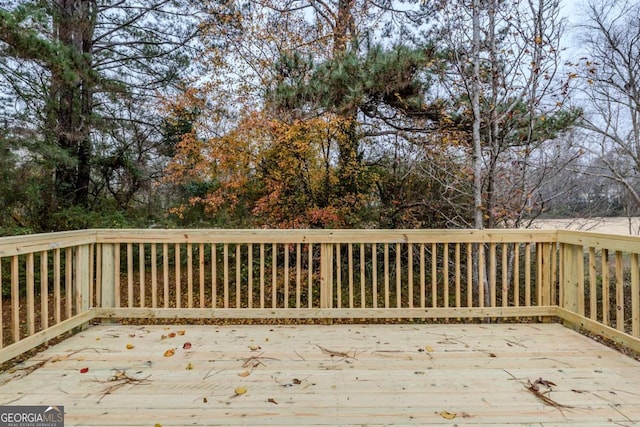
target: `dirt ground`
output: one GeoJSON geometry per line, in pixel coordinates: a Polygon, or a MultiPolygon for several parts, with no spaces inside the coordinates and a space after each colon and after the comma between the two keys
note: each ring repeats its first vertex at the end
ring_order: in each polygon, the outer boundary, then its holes
{"type": "Polygon", "coordinates": [[[534,221],[533,228],[546,229],[562,229],[588,231],[593,231],[597,232],[627,235],[640,235],[640,217],[610,217],[608,218],[600,217],[594,218],[557,219],[542,219],[534,221]]]}

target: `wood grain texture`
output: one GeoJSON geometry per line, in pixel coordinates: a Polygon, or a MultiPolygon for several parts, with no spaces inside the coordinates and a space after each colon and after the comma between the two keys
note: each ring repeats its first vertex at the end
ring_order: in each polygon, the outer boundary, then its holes
{"type": "Polygon", "coordinates": [[[94,326],[35,356],[16,369],[0,374],[0,405],[64,405],[66,426],[172,426],[183,425],[207,426],[394,425],[523,426],[631,426],[640,423],[637,385],[640,381],[640,363],[557,324],[499,325],[403,325],[238,325],[216,326],[94,326]],[[528,382],[541,378],[557,384],[547,396],[564,408],[546,404],[527,389],[528,382]],[[456,416],[453,420],[442,417],[443,411],[456,416]],[[172,357],[163,356],[167,349],[175,350],[172,357]],[[247,392],[236,394],[239,387],[247,392]]]}

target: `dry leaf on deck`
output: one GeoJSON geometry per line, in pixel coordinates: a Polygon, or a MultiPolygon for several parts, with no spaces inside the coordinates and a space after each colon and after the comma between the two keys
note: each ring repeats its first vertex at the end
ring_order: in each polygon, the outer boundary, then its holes
{"type": "Polygon", "coordinates": [[[169,339],[170,338],[174,338],[176,335],[176,333],[174,332],[172,332],[168,334],[169,339]]]}
{"type": "Polygon", "coordinates": [[[432,347],[430,345],[426,345],[425,348],[426,351],[431,353],[432,352],[434,351],[432,347]]]}
{"type": "Polygon", "coordinates": [[[88,367],[83,367],[85,368],[81,368],[79,372],[82,374],[86,373],[90,370],[89,369],[88,367]]]}
{"type": "Polygon", "coordinates": [[[251,351],[257,351],[261,349],[262,348],[258,345],[253,345],[249,346],[249,348],[251,351]]]}
{"type": "Polygon", "coordinates": [[[448,419],[452,419],[456,418],[457,414],[446,411],[443,411],[438,414],[443,418],[448,419]]]}
{"type": "Polygon", "coordinates": [[[184,349],[186,350],[191,349],[192,345],[190,342],[185,342],[183,346],[183,350],[184,349]]]}
{"type": "Polygon", "coordinates": [[[193,370],[194,368],[193,364],[192,363],[188,363],[187,367],[186,365],[186,370],[193,370]]]}
{"type": "Polygon", "coordinates": [[[235,395],[237,396],[245,394],[247,391],[246,387],[238,386],[240,387],[236,387],[234,391],[235,395]]]}
{"type": "Polygon", "coordinates": [[[250,375],[250,372],[248,371],[243,371],[245,372],[241,372],[237,374],[238,376],[242,377],[246,377],[250,375]]]}
{"type": "Polygon", "coordinates": [[[127,345],[126,343],[126,348],[129,350],[133,349],[135,346],[133,344],[129,343],[127,345]]]}
{"type": "Polygon", "coordinates": [[[172,348],[167,350],[164,353],[164,357],[170,357],[174,356],[175,352],[175,349],[172,348]]]}
{"type": "Polygon", "coordinates": [[[269,398],[268,397],[267,402],[275,404],[279,404],[278,403],[275,399],[271,398],[269,398]]]}
{"type": "Polygon", "coordinates": [[[181,336],[185,335],[186,331],[184,330],[180,330],[176,332],[178,333],[177,334],[181,336]]]}

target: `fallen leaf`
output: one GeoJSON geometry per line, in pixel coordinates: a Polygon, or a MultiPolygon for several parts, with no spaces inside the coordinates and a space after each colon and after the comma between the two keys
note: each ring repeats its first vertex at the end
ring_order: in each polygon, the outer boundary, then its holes
{"type": "Polygon", "coordinates": [[[175,349],[172,348],[167,350],[164,353],[164,357],[172,357],[175,353],[175,349]]]}
{"type": "Polygon", "coordinates": [[[248,371],[243,371],[245,372],[241,372],[237,374],[238,376],[242,377],[246,377],[250,375],[250,372],[248,371]]]}
{"type": "Polygon", "coordinates": [[[187,367],[186,365],[186,370],[193,370],[194,368],[193,364],[192,363],[188,363],[187,367]]]}
{"type": "Polygon", "coordinates": [[[297,385],[301,384],[302,381],[296,378],[295,377],[292,381],[293,384],[297,385]]]}
{"type": "Polygon", "coordinates": [[[161,334],[161,340],[164,340],[168,338],[168,336],[163,334],[162,336],[161,334]]]}
{"type": "Polygon", "coordinates": [[[205,397],[203,397],[203,403],[208,403],[208,399],[205,397]]]}
{"type": "Polygon", "coordinates": [[[236,387],[234,391],[235,395],[237,396],[245,394],[247,391],[246,387],[238,386],[240,387],[236,387]]]}
{"type": "Polygon", "coordinates": [[[97,338],[94,340],[99,341],[102,339],[100,337],[95,337],[97,338]]]}
{"type": "Polygon", "coordinates": [[[79,372],[82,374],[86,373],[90,370],[89,369],[88,367],[83,367],[85,368],[81,368],[79,372]]]}
{"type": "Polygon", "coordinates": [[[77,360],[77,361],[81,361],[85,360],[85,357],[81,356],[82,357],[78,357],[77,360]]]}
{"type": "Polygon", "coordinates": [[[174,338],[176,335],[176,333],[174,332],[172,332],[168,334],[169,339],[170,338],[174,338]]]}
{"type": "Polygon", "coordinates": [[[181,336],[185,335],[186,331],[184,330],[180,330],[176,332],[178,333],[177,334],[181,336]]]}
{"type": "Polygon", "coordinates": [[[162,427],[162,425],[158,423],[156,423],[154,427],[162,427]]]}
{"type": "Polygon", "coordinates": [[[251,351],[257,351],[261,349],[261,347],[257,345],[253,345],[249,346],[249,348],[251,351]]]}
{"type": "Polygon", "coordinates": [[[456,413],[452,413],[447,411],[443,411],[438,414],[443,418],[448,419],[455,419],[457,415],[456,413]]]}
{"type": "Polygon", "coordinates": [[[185,342],[183,346],[183,350],[184,349],[186,350],[191,349],[192,345],[190,342],[185,342]]]}
{"type": "Polygon", "coordinates": [[[279,404],[278,403],[275,399],[271,398],[269,398],[268,397],[267,402],[275,404],[279,404]]]}
{"type": "Polygon", "coordinates": [[[434,351],[432,347],[430,345],[426,345],[425,348],[426,351],[428,352],[432,352],[434,351]]]}
{"type": "Polygon", "coordinates": [[[130,350],[134,348],[134,345],[129,343],[126,346],[127,349],[130,350]]]}
{"type": "Polygon", "coordinates": [[[489,353],[489,357],[494,358],[495,358],[498,356],[494,353],[489,353]]]}

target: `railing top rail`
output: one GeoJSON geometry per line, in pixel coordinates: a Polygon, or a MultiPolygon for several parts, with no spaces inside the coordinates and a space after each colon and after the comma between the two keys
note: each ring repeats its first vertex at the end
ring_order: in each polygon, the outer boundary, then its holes
{"type": "Polygon", "coordinates": [[[634,236],[611,234],[587,231],[557,230],[558,243],[563,243],[593,247],[597,249],[604,249],[640,253],[640,236],[634,236]]]}
{"type": "Polygon", "coordinates": [[[79,230],[73,231],[48,233],[18,236],[0,237],[0,257],[4,257],[31,253],[41,251],[65,248],[85,244],[90,244],[95,242],[96,236],[95,230],[79,230]]]}
{"type": "Polygon", "coordinates": [[[155,243],[309,243],[467,243],[552,242],[556,241],[556,232],[552,230],[488,230],[466,229],[454,230],[424,229],[420,230],[412,229],[382,230],[376,229],[229,229],[120,229],[116,230],[95,230],[98,243],[136,243],[140,242],[155,243]]]}

